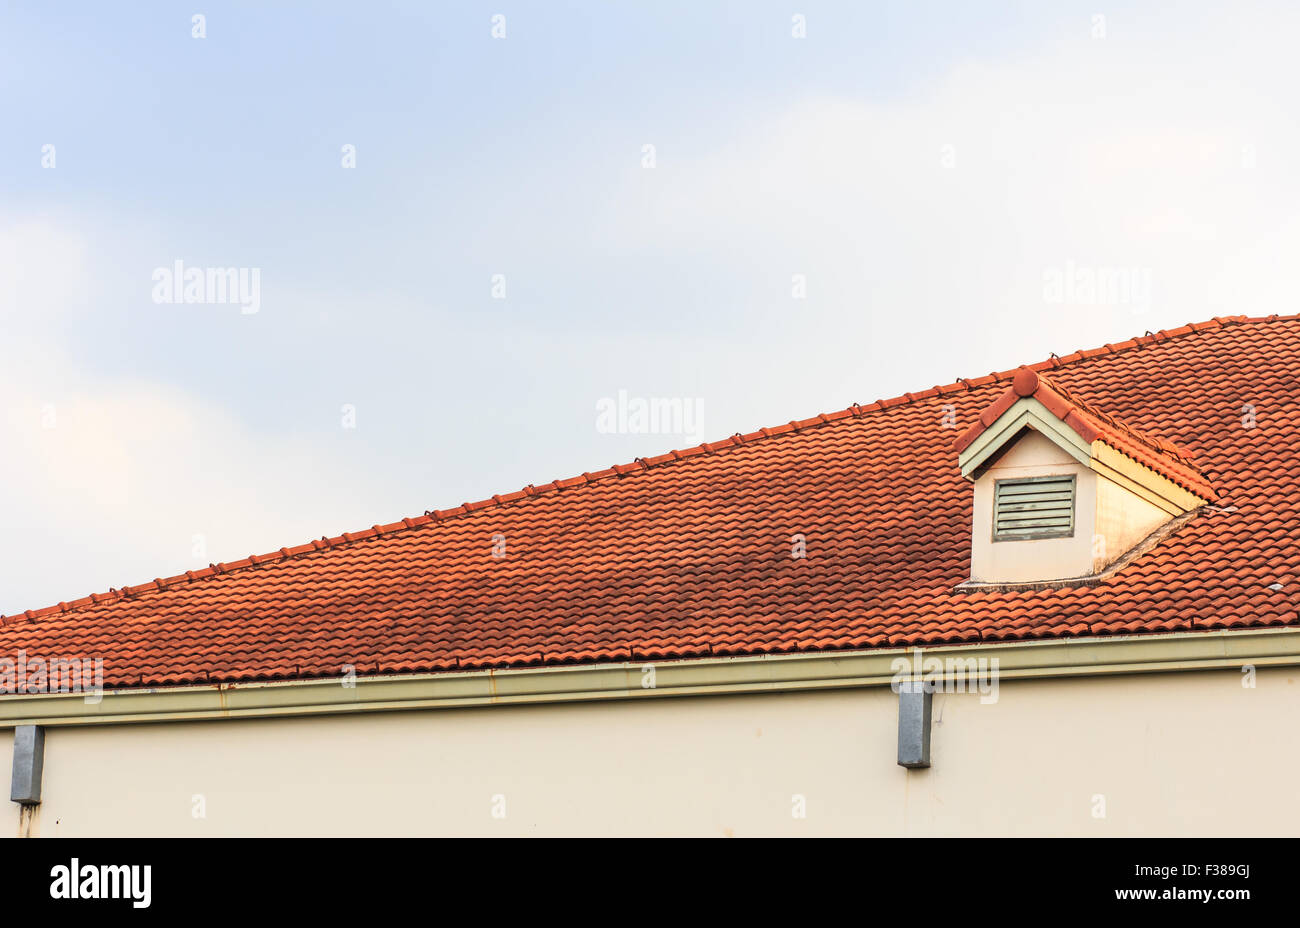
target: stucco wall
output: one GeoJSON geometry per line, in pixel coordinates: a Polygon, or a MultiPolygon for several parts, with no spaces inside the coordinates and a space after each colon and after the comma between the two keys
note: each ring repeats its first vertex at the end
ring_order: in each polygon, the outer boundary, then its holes
{"type": "MultiPolygon", "coordinates": [[[[44,801],[34,828],[41,835],[812,835],[1067,835],[1300,834],[1300,806],[1285,785],[1300,764],[1300,740],[1288,736],[1300,711],[1300,670],[1260,669],[1255,689],[1243,688],[1239,670],[1002,682],[997,703],[982,706],[978,695],[936,695],[932,769],[908,771],[896,766],[896,696],[885,687],[789,694],[645,699],[594,703],[415,711],[327,717],[50,728],[47,734],[44,801]],[[806,796],[807,818],[791,817],[794,795],[806,796]],[[504,796],[506,818],[493,818],[494,796],[504,796]],[[195,796],[203,796],[206,818],[194,818],[195,796]],[[1093,815],[1104,795],[1105,818],[1093,815]]],[[[10,835],[18,830],[18,808],[10,803],[10,835]]]]}

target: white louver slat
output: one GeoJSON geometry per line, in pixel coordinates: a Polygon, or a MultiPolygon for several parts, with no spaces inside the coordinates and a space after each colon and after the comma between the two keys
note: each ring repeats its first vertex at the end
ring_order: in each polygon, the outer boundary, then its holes
{"type": "Polygon", "coordinates": [[[995,483],[994,518],[993,540],[998,541],[1038,538],[1068,537],[1073,535],[1076,481],[1074,475],[1000,480],[995,483]]]}

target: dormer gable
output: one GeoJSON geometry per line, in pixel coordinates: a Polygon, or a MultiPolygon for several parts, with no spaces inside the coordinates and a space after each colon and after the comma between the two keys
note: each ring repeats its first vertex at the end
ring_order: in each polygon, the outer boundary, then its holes
{"type": "Polygon", "coordinates": [[[1171,443],[1129,427],[1028,368],[1019,369],[1009,389],[989,406],[955,444],[963,476],[974,484],[970,583],[1008,585],[1084,579],[1100,575],[1179,519],[1216,498],[1215,491],[1184,450],[1171,443]]]}

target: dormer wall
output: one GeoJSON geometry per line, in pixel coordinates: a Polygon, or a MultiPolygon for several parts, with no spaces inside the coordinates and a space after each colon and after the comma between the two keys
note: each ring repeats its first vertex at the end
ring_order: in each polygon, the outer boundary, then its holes
{"type": "Polygon", "coordinates": [[[1094,572],[1093,539],[1098,511],[1098,475],[1035,430],[1025,430],[975,479],[971,545],[971,581],[985,583],[1008,583],[1076,578],[1094,572]],[[993,521],[995,484],[1000,480],[1073,474],[1075,478],[1075,514],[1073,534],[1069,537],[994,541],[993,521]]]}
{"type": "Polygon", "coordinates": [[[1218,495],[1182,449],[1159,438],[1134,431],[1103,412],[1075,398],[1028,367],[1017,371],[1010,388],[989,405],[954,444],[961,472],[973,485],[970,583],[1002,585],[1047,583],[1096,577],[1130,553],[1140,553],[1144,541],[1181,516],[1193,512],[1218,495]]]}
{"type": "Polygon", "coordinates": [[[1099,573],[1172,519],[1173,515],[1112,480],[1099,476],[1097,480],[1096,540],[1092,573],[1099,573]]]}
{"type": "Polygon", "coordinates": [[[975,480],[971,546],[971,582],[1009,584],[1085,578],[1100,573],[1176,515],[1102,474],[1079,463],[1072,455],[1038,432],[1028,428],[1015,437],[996,458],[982,469],[975,480]],[[1072,475],[1075,479],[1074,526],[1071,537],[994,540],[994,497],[997,481],[1072,475]]]}

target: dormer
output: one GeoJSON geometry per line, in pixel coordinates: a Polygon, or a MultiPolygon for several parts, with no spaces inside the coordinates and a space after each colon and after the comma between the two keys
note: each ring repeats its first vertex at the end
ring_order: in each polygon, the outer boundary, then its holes
{"type": "Polygon", "coordinates": [[[962,474],[974,484],[970,584],[1016,585],[1094,578],[1120,566],[1121,559],[1141,553],[1145,543],[1178,526],[1180,518],[1217,498],[1213,488],[1180,447],[1133,429],[1079,399],[1029,368],[1020,368],[1011,385],[955,443],[962,474]]]}

